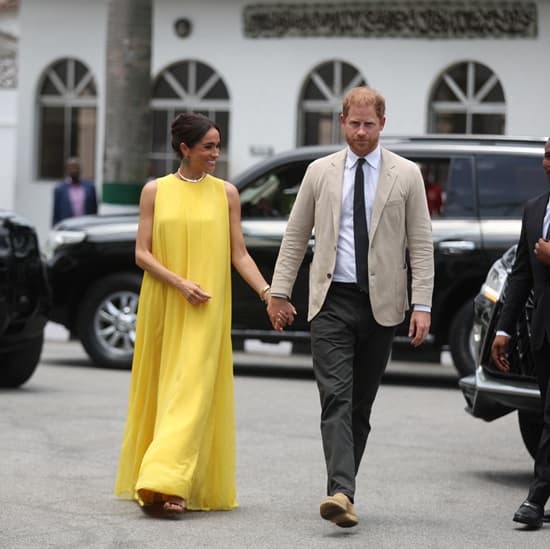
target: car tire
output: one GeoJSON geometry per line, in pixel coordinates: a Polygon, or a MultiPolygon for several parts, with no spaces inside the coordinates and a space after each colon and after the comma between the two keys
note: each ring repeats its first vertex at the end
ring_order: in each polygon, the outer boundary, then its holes
{"type": "Polygon", "coordinates": [[[38,336],[25,341],[23,346],[18,349],[0,353],[0,387],[14,388],[18,387],[27,381],[33,374],[39,362],[43,345],[43,333],[38,336]]]}
{"type": "Polygon", "coordinates": [[[523,442],[530,455],[535,458],[537,451],[542,431],[543,425],[542,416],[530,413],[518,411],[518,421],[523,442]]]}
{"type": "Polygon", "coordinates": [[[235,336],[232,336],[232,350],[235,351],[244,351],[244,342],[245,342],[244,338],[235,336]]]}
{"type": "Polygon", "coordinates": [[[475,362],[473,342],[473,326],[474,306],[473,298],[461,306],[451,322],[449,338],[450,352],[456,369],[461,377],[467,376],[475,373],[475,362]]]}
{"type": "Polygon", "coordinates": [[[132,364],[135,336],[135,323],[142,276],[137,274],[125,272],[111,275],[99,280],[87,292],[82,301],[77,320],[77,326],[79,337],[84,348],[94,363],[100,367],[123,369],[130,369],[132,364]]]}
{"type": "Polygon", "coordinates": [[[305,340],[301,340],[293,341],[292,346],[292,354],[311,355],[311,343],[309,339],[305,340]]]}

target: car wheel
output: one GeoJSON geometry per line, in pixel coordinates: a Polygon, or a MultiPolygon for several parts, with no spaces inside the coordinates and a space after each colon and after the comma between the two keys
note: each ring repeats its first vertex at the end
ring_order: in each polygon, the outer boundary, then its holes
{"type": "Polygon", "coordinates": [[[27,340],[21,348],[7,352],[0,352],[0,362],[2,365],[0,368],[0,387],[7,387],[14,388],[19,386],[26,382],[33,374],[39,362],[43,345],[43,333],[40,336],[27,340]]]}
{"type": "Polygon", "coordinates": [[[236,336],[232,336],[232,350],[235,351],[244,351],[244,339],[241,337],[236,336]]]}
{"type": "Polygon", "coordinates": [[[473,335],[473,300],[468,300],[457,312],[451,323],[450,329],[449,340],[451,355],[456,369],[461,377],[473,374],[475,371],[475,355],[473,335]]]}
{"type": "Polygon", "coordinates": [[[542,417],[538,415],[530,413],[518,411],[518,419],[521,435],[525,446],[532,457],[535,458],[537,451],[542,431],[543,425],[542,417]]]}
{"type": "Polygon", "coordinates": [[[104,278],[93,285],[85,295],[81,304],[77,322],[79,336],[86,351],[94,363],[100,366],[111,368],[131,368],[135,339],[135,326],[141,280],[141,276],[131,273],[118,273],[104,278]]]}
{"type": "Polygon", "coordinates": [[[292,354],[302,354],[311,355],[311,343],[309,339],[305,340],[293,341],[292,346],[292,354]]]}

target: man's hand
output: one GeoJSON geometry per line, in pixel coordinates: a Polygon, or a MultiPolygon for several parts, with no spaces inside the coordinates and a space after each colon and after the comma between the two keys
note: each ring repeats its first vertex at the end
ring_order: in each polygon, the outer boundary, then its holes
{"type": "Polygon", "coordinates": [[[416,310],[412,312],[409,328],[408,335],[411,339],[411,345],[417,347],[428,337],[431,320],[431,313],[429,312],[416,310]]]}
{"type": "Polygon", "coordinates": [[[277,331],[283,331],[286,326],[292,324],[297,313],[293,305],[287,300],[283,298],[274,297],[272,296],[269,301],[267,312],[273,327],[277,331]]]}
{"type": "Polygon", "coordinates": [[[540,237],[536,243],[535,242],[535,247],[534,252],[537,259],[543,264],[550,265],[550,242],[540,237]]]}
{"type": "Polygon", "coordinates": [[[510,369],[510,364],[507,358],[507,354],[509,345],[510,337],[503,335],[497,335],[494,339],[492,344],[491,351],[491,356],[493,361],[499,369],[504,372],[508,372],[510,369]]]}

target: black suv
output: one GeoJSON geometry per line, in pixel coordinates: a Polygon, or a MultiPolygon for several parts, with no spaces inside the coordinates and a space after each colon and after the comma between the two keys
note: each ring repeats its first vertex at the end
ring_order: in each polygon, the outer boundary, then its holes
{"type": "Polygon", "coordinates": [[[46,315],[50,300],[50,295],[47,280],[45,263],[40,254],[37,236],[34,228],[29,222],[12,212],[0,209],[0,387],[17,387],[29,379],[35,370],[40,358],[43,342],[43,331],[47,319],[46,315]]]}
{"type": "MultiPolygon", "coordinates": [[[[460,376],[474,372],[473,346],[471,337],[473,300],[491,265],[519,236],[522,207],[526,199],[547,189],[547,181],[540,166],[545,139],[519,139],[500,137],[423,136],[415,138],[400,137],[383,139],[383,146],[418,163],[425,178],[428,203],[432,217],[436,270],[431,333],[427,344],[413,353],[419,358],[439,360],[442,348],[449,347],[460,376]]],[[[79,338],[94,361],[109,366],[122,366],[130,364],[133,348],[134,324],[141,274],[133,261],[137,216],[94,216],[63,221],[51,234],[49,269],[54,301],[51,319],[64,325],[79,338]]],[[[242,226],[248,248],[266,278],[270,280],[287,219],[307,165],[316,158],[333,152],[342,146],[316,146],[300,148],[268,158],[233,179],[241,194],[242,226]]],[[[308,351],[309,329],[306,321],[308,268],[314,248],[313,236],[291,298],[300,312],[291,329],[281,333],[272,330],[263,306],[256,296],[237,275],[233,281],[233,340],[237,349],[245,338],[258,338],[264,341],[292,340],[298,350],[308,351]]],[[[407,318],[396,334],[393,356],[408,348],[407,318]]]]}
{"type": "Polygon", "coordinates": [[[475,342],[477,363],[478,367],[475,374],[461,379],[459,383],[467,403],[466,410],[475,417],[488,421],[492,421],[514,411],[518,410],[518,420],[523,441],[530,454],[535,457],[542,429],[542,409],[539,389],[536,379],[535,367],[530,348],[530,320],[533,308],[532,295],[528,300],[521,317],[517,322],[509,346],[510,372],[501,372],[493,362],[491,356],[491,348],[502,307],[506,299],[507,281],[515,259],[516,247],[515,245],[493,264],[475,300],[473,337],[475,342]]]}

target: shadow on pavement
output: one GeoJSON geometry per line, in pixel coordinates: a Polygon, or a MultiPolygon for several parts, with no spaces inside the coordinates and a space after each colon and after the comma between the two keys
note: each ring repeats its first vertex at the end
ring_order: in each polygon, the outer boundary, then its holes
{"type": "MultiPolygon", "coordinates": [[[[438,375],[437,373],[413,372],[387,371],[384,375],[382,383],[388,385],[397,385],[440,388],[445,388],[454,390],[458,389],[458,378],[445,372],[438,375]]],[[[314,380],[313,371],[311,367],[297,367],[260,364],[236,364],[234,366],[235,375],[255,377],[284,378],[314,380]]]]}
{"type": "Polygon", "coordinates": [[[420,372],[416,373],[393,372],[389,371],[384,374],[382,383],[388,385],[401,385],[414,386],[431,387],[452,389],[455,390],[459,388],[458,383],[458,378],[455,376],[432,374],[428,375],[420,372]]]}
{"type": "MultiPolygon", "coordinates": [[[[295,354],[278,355],[265,353],[243,352],[236,351],[233,356],[235,375],[240,376],[263,377],[314,380],[311,355],[295,354]]],[[[392,385],[445,388],[456,390],[458,386],[458,381],[455,370],[448,364],[397,361],[392,360],[383,378],[383,384],[392,385]]],[[[73,341],[47,341],[44,348],[41,359],[41,364],[45,366],[49,365],[65,367],[83,367],[101,370],[106,368],[95,365],[87,355],[79,342],[73,341]]],[[[108,368],[119,370],[130,370],[125,368],[108,368]]]]}
{"type": "Polygon", "coordinates": [[[87,367],[99,369],[105,369],[101,367],[94,364],[90,359],[80,358],[44,358],[39,362],[43,365],[61,366],[74,367],[87,367]]]}
{"type": "Polygon", "coordinates": [[[526,466],[525,470],[509,471],[471,471],[470,474],[474,477],[484,482],[518,488],[523,488],[527,489],[533,477],[532,469],[530,462],[526,461],[526,466]]]}

